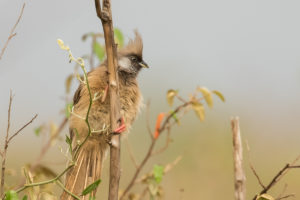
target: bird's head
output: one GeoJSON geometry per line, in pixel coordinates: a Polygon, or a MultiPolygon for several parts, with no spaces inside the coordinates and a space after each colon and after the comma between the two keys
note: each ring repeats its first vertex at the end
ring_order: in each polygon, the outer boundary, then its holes
{"type": "Polygon", "coordinates": [[[147,64],[144,62],[143,57],[143,44],[142,39],[140,35],[136,30],[135,33],[135,38],[134,40],[130,40],[128,44],[118,52],[118,69],[120,72],[135,76],[137,75],[141,68],[149,68],[147,64]]]}

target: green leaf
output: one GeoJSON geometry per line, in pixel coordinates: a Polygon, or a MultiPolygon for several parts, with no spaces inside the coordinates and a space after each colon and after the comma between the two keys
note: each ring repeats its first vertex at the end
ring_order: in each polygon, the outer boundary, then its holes
{"type": "Polygon", "coordinates": [[[73,103],[68,103],[69,104],[66,104],[65,111],[65,115],[68,119],[70,117],[72,108],[73,107],[73,103]]]}
{"type": "Polygon", "coordinates": [[[90,200],[96,200],[96,197],[94,197],[90,196],[89,199],[90,200]]]}
{"type": "Polygon", "coordinates": [[[170,89],[169,91],[168,89],[167,96],[167,101],[170,106],[172,106],[174,101],[174,98],[177,94],[179,92],[172,89],[170,89]]]}
{"type": "Polygon", "coordinates": [[[67,134],[66,136],[65,142],[66,140],[66,142],[69,146],[69,151],[72,152],[72,142],[69,136],[67,134]]]}
{"type": "Polygon", "coordinates": [[[179,126],[180,124],[180,122],[175,112],[173,111],[169,112],[171,113],[172,117],[179,126]]]}
{"type": "Polygon", "coordinates": [[[36,135],[37,136],[39,136],[43,127],[44,126],[40,126],[34,129],[35,136],[36,135]]]}
{"type": "Polygon", "coordinates": [[[225,102],[225,98],[222,93],[216,90],[213,90],[212,93],[213,93],[219,97],[223,102],[225,102]]]}
{"type": "Polygon", "coordinates": [[[263,195],[258,195],[256,199],[257,200],[275,200],[271,195],[265,194],[261,194],[263,195]]]}
{"type": "Polygon", "coordinates": [[[211,109],[213,106],[213,101],[211,91],[204,87],[198,87],[197,90],[202,93],[202,94],[204,98],[207,103],[207,104],[211,109]]]}
{"type": "Polygon", "coordinates": [[[19,200],[18,195],[16,192],[17,191],[12,190],[8,190],[10,191],[7,191],[5,195],[7,197],[4,199],[9,200],[19,200]]]}
{"type": "Polygon", "coordinates": [[[28,198],[28,196],[26,195],[21,199],[23,200],[27,200],[28,198]]]}
{"type": "Polygon", "coordinates": [[[164,172],[164,167],[159,165],[154,165],[153,173],[155,181],[158,183],[160,183],[162,179],[164,172]]]}
{"type": "Polygon", "coordinates": [[[93,49],[96,55],[100,61],[103,61],[105,57],[105,49],[101,44],[96,41],[93,45],[93,49]]]}
{"type": "Polygon", "coordinates": [[[192,107],[196,114],[198,116],[201,121],[203,121],[205,118],[205,112],[204,107],[201,103],[197,102],[193,102],[192,105],[192,107]]]}
{"type": "Polygon", "coordinates": [[[98,180],[91,184],[83,190],[82,194],[83,196],[88,194],[97,188],[100,183],[101,183],[101,179],[98,180]]]}
{"type": "Polygon", "coordinates": [[[115,27],[114,32],[115,40],[118,45],[118,48],[122,48],[124,45],[124,38],[123,34],[120,29],[116,28],[115,27]]]}

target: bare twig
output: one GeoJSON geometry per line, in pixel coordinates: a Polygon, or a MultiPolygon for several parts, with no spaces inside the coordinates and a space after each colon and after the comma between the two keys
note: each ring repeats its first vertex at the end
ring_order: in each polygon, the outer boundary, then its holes
{"type": "Polygon", "coordinates": [[[0,196],[3,197],[4,195],[4,188],[5,176],[6,162],[6,158],[9,142],[16,136],[25,128],[30,124],[36,119],[37,115],[36,115],[27,123],[23,126],[11,136],[9,136],[11,120],[11,110],[13,98],[12,91],[10,91],[10,95],[8,111],[8,115],[7,130],[4,145],[3,152],[1,153],[2,155],[2,162],[1,179],[0,192],[0,196]]]}
{"type": "Polygon", "coordinates": [[[10,34],[6,42],[1,51],[0,56],[0,60],[1,60],[4,53],[7,47],[9,42],[16,34],[17,33],[14,33],[15,30],[23,14],[24,9],[25,5],[25,2],[22,7],[21,12],[15,24],[11,30],[10,34]]]}
{"type": "Polygon", "coordinates": [[[285,193],[288,186],[289,185],[285,184],[282,191],[278,196],[276,199],[281,199],[279,198],[283,197],[284,193],[285,193]]]}
{"type": "MultiPolygon", "coordinates": [[[[165,164],[164,170],[164,174],[166,174],[174,168],[179,162],[180,160],[181,162],[182,157],[181,155],[177,157],[173,162],[169,163],[166,166],[165,164]]],[[[149,173],[143,176],[137,180],[136,179],[135,184],[143,182],[145,182],[148,178],[153,177],[153,172],[152,172],[150,173],[149,173]]]]}
{"type": "Polygon", "coordinates": [[[238,200],[244,200],[246,199],[245,195],[246,187],[245,185],[246,179],[242,164],[243,164],[242,144],[241,139],[239,123],[239,118],[237,117],[231,120],[231,124],[233,136],[233,148],[234,164],[235,184],[235,199],[238,200]]]}
{"type": "Polygon", "coordinates": [[[25,128],[30,124],[36,119],[38,115],[36,114],[31,120],[24,125],[17,131],[11,136],[9,138],[7,142],[8,143],[16,136],[25,128]]]}
{"type": "Polygon", "coordinates": [[[291,197],[295,197],[295,194],[288,194],[290,195],[283,196],[279,198],[275,199],[277,200],[286,199],[291,197]]]}
{"type": "MultiPolygon", "coordinates": [[[[136,182],[136,178],[137,180],[138,176],[142,169],[150,158],[152,156],[155,144],[156,144],[157,139],[152,139],[152,141],[145,156],[142,161],[138,166],[133,176],[128,185],[122,194],[120,198],[120,200],[123,200],[134,185],[136,182]]],[[[192,101],[190,101],[178,106],[173,112],[168,115],[162,124],[159,130],[158,129],[159,133],[161,133],[167,129],[168,126],[169,128],[170,120],[172,119],[172,115],[173,115],[179,112],[186,107],[192,103],[192,101]]]]}
{"type": "Polygon", "coordinates": [[[125,139],[127,146],[128,151],[131,159],[135,167],[138,168],[138,165],[132,150],[128,139],[127,136],[125,139]]]}
{"type": "MultiPolygon", "coordinates": [[[[31,163],[33,163],[30,168],[30,171],[33,172],[37,169],[35,168],[40,165],[41,161],[44,157],[46,153],[47,153],[51,146],[51,144],[55,138],[56,139],[59,136],[62,130],[63,130],[67,123],[68,119],[66,118],[64,118],[60,124],[58,129],[56,131],[49,139],[42,148],[39,155],[36,159],[36,160],[31,163]]],[[[21,187],[25,182],[25,178],[22,178],[19,183],[16,187],[17,188],[21,187]]]]}
{"type": "Polygon", "coordinates": [[[266,188],[262,182],[262,181],[256,171],[254,167],[251,162],[249,162],[250,166],[251,169],[253,173],[258,181],[258,182],[263,189],[265,189],[266,188]]]}
{"type": "MultiPolygon", "coordinates": [[[[259,194],[261,195],[266,193],[277,183],[278,183],[279,180],[286,174],[289,169],[300,168],[300,166],[296,165],[286,164],[273,178],[270,182],[259,194]]],[[[255,195],[253,199],[254,200],[256,199],[257,195],[255,195]]]]}
{"type": "Polygon", "coordinates": [[[159,154],[163,152],[168,148],[171,141],[172,141],[170,137],[171,131],[171,129],[170,124],[167,128],[167,134],[165,144],[163,147],[152,153],[152,156],[154,156],[159,154]]]}
{"type": "Polygon", "coordinates": [[[246,145],[249,157],[248,155],[248,158],[250,167],[254,175],[258,181],[258,182],[263,189],[265,189],[265,186],[260,178],[253,165],[250,157],[250,148],[248,142],[249,141],[246,141],[246,145]]]}
{"type": "Polygon", "coordinates": [[[12,91],[10,91],[10,95],[8,111],[8,115],[7,128],[5,140],[3,152],[2,161],[1,179],[0,192],[0,196],[3,197],[4,193],[4,183],[5,177],[6,161],[6,157],[8,145],[9,134],[10,126],[11,113],[11,109],[13,98],[12,91]]]}
{"type": "Polygon", "coordinates": [[[152,133],[153,133],[150,126],[150,100],[148,100],[146,107],[146,124],[147,130],[151,139],[153,140],[154,138],[152,133]]]}
{"type": "MultiPolygon", "coordinates": [[[[97,15],[101,20],[104,33],[105,43],[106,47],[107,59],[109,78],[109,84],[110,106],[110,123],[112,130],[116,130],[120,124],[121,120],[120,112],[119,91],[119,87],[117,69],[117,50],[114,38],[113,24],[112,20],[111,1],[109,0],[103,0],[102,9],[101,8],[100,0],[95,0],[95,4],[97,15]]],[[[118,196],[120,175],[120,135],[112,135],[111,141],[110,152],[110,171],[109,194],[109,200],[118,200],[118,196]]]]}

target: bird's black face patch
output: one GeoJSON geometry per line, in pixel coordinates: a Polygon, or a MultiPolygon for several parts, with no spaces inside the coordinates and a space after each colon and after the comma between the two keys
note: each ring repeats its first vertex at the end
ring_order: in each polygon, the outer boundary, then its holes
{"type": "Polygon", "coordinates": [[[140,70],[143,67],[147,67],[147,63],[146,65],[144,61],[143,61],[141,56],[133,54],[128,54],[130,55],[123,56],[119,58],[118,62],[119,66],[119,70],[126,73],[133,74],[137,74],[140,70]]]}

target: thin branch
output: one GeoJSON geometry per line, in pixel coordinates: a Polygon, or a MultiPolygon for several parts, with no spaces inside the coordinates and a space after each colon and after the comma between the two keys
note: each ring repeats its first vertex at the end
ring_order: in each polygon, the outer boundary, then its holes
{"type": "Polygon", "coordinates": [[[16,136],[25,128],[30,124],[36,119],[38,115],[36,114],[31,120],[24,125],[10,137],[7,142],[8,143],[16,136]]]}
{"type": "MultiPolygon", "coordinates": [[[[266,193],[273,187],[274,187],[275,184],[279,182],[279,181],[289,170],[290,169],[300,168],[300,166],[288,164],[286,164],[273,178],[270,182],[259,194],[261,195],[266,193]]],[[[257,195],[255,195],[253,199],[254,200],[256,199],[257,195]]],[[[294,161],[293,163],[295,163],[294,161]]]]}
{"type": "Polygon", "coordinates": [[[258,182],[263,189],[265,189],[265,186],[260,178],[253,165],[250,157],[250,148],[248,142],[249,141],[246,141],[246,145],[249,157],[248,155],[248,158],[250,167],[254,175],[258,181],[258,182]]]}
{"type": "Polygon", "coordinates": [[[127,136],[125,139],[128,151],[131,159],[135,167],[138,168],[138,165],[132,150],[128,139],[127,136]]]}
{"type": "Polygon", "coordinates": [[[0,56],[0,60],[1,60],[4,53],[7,47],[9,42],[16,34],[17,33],[14,33],[15,30],[17,26],[20,21],[21,17],[22,17],[25,5],[25,2],[22,7],[21,12],[14,26],[13,27],[7,40],[1,51],[0,56]]]}
{"type": "MultiPolygon", "coordinates": [[[[30,168],[30,171],[35,171],[37,166],[41,163],[41,161],[50,148],[52,143],[55,138],[57,138],[67,123],[68,119],[66,118],[65,117],[61,123],[60,123],[59,127],[56,131],[49,139],[47,142],[42,148],[39,155],[36,159],[36,160],[31,163],[33,163],[30,168]]],[[[16,185],[16,188],[23,186],[25,182],[25,178],[22,178],[19,183],[17,187],[16,185]]]]}
{"type": "Polygon", "coordinates": [[[79,197],[71,192],[66,188],[65,189],[64,185],[58,180],[55,182],[66,192],[73,197],[78,200],[80,200],[80,197],[79,197]]]}
{"type": "MultiPolygon", "coordinates": [[[[154,147],[156,143],[157,139],[153,139],[144,158],[141,163],[136,170],[131,180],[126,188],[122,194],[120,198],[120,200],[123,200],[134,185],[139,174],[144,166],[150,158],[153,153],[154,147]]],[[[172,115],[173,115],[179,112],[186,107],[192,103],[192,101],[190,101],[178,106],[173,112],[168,115],[162,125],[158,131],[161,133],[166,130],[166,129],[169,125],[171,118],[172,120],[172,115]]]]}
{"type": "Polygon", "coordinates": [[[122,194],[120,198],[120,200],[124,199],[125,198],[127,194],[133,186],[134,185],[137,178],[141,170],[149,159],[152,153],[154,147],[157,140],[152,140],[152,141],[147,152],[145,157],[144,158],[141,163],[136,170],[136,171],[130,182],[122,194]]]}
{"type": "Polygon", "coordinates": [[[5,177],[6,161],[6,157],[8,146],[9,133],[10,127],[11,114],[11,110],[13,98],[12,92],[10,89],[10,96],[9,100],[8,115],[7,128],[5,140],[3,152],[2,158],[2,162],[1,179],[0,192],[0,196],[3,197],[4,193],[4,183],[5,177]]]}
{"type": "Polygon", "coordinates": [[[146,187],[145,187],[143,191],[139,197],[136,199],[139,200],[143,199],[146,195],[149,189],[148,190],[148,186],[146,187]]]}
{"type": "Polygon", "coordinates": [[[243,165],[243,160],[242,145],[240,131],[239,122],[239,118],[237,117],[231,120],[231,124],[233,136],[233,148],[234,164],[235,184],[235,199],[238,200],[244,200],[246,199],[245,195],[246,189],[245,183],[246,181],[246,177],[243,168],[242,163],[243,165]]]}
{"type": "Polygon", "coordinates": [[[150,126],[150,100],[148,100],[146,107],[146,124],[147,130],[151,139],[153,140],[154,138],[152,133],[153,133],[150,126]]]}
{"type": "Polygon", "coordinates": [[[254,167],[251,162],[249,162],[250,166],[251,169],[253,173],[258,181],[258,182],[263,189],[265,189],[266,188],[262,182],[262,181],[258,175],[254,167]]]}
{"type": "Polygon", "coordinates": [[[291,197],[295,197],[295,194],[290,194],[276,199],[277,200],[286,199],[291,197]]]}
{"type": "Polygon", "coordinates": [[[280,193],[276,199],[280,199],[284,194],[286,191],[288,186],[289,185],[285,184],[283,189],[281,193],[280,193]]]}
{"type": "Polygon", "coordinates": [[[51,183],[53,183],[58,180],[70,169],[75,165],[73,164],[70,165],[62,172],[57,176],[55,178],[45,181],[34,183],[26,184],[22,187],[16,190],[17,194],[18,193],[30,187],[32,187],[44,185],[51,183]]]}
{"type": "Polygon", "coordinates": [[[154,156],[162,153],[168,148],[170,143],[171,143],[172,139],[170,137],[171,132],[171,128],[169,125],[167,128],[167,134],[165,144],[162,148],[152,153],[152,156],[154,156]]]}

